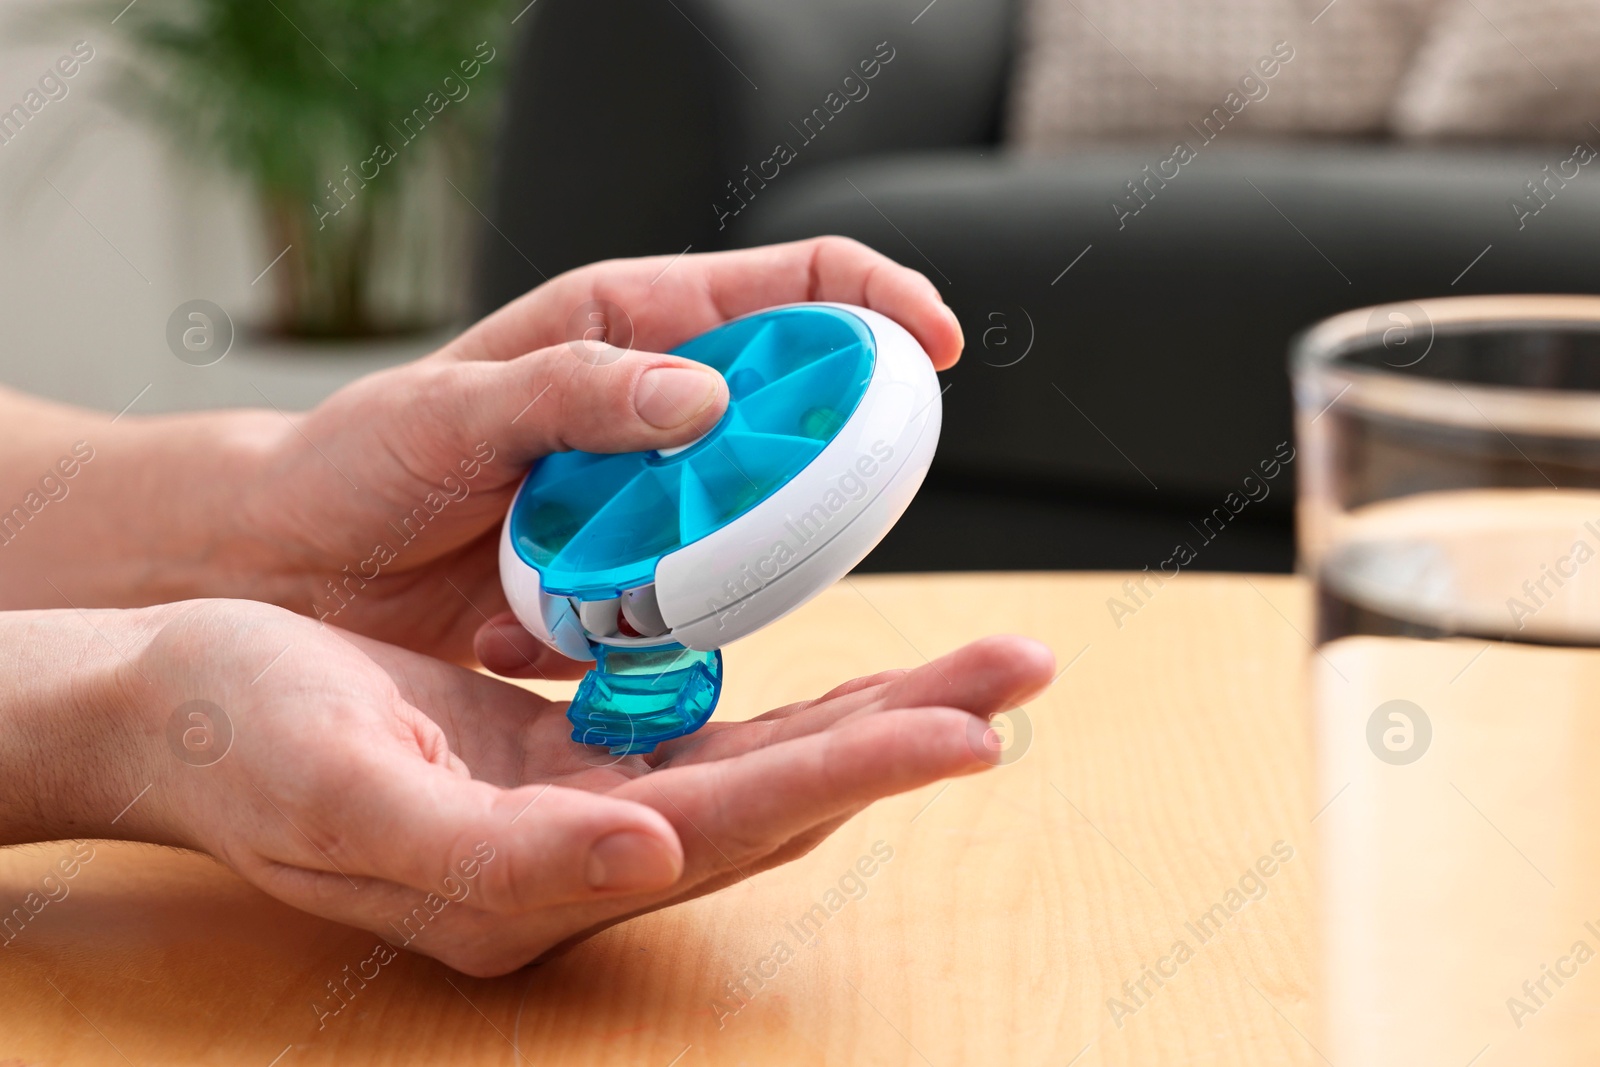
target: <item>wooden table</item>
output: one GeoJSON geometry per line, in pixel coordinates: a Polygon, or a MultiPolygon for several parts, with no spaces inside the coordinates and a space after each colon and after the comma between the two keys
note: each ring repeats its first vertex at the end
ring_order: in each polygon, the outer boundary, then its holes
{"type": "MultiPolygon", "coordinates": [[[[345,965],[366,958],[374,937],[295,912],[248,887],[206,856],[101,842],[63,901],[49,905],[0,956],[0,1064],[96,1064],[604,1064],[687,1067],[709,1064],[1115,1065],[1319,1063],[1311,989],[1313,874],[1311,773],[1304,697],[1308,595],[1297,579],[1184,574],[1115,622],[1106,601],[1125,595],[1122,575],[991,575],[866,577],[847,580],[783,622],[731,649],[723,712],[735,718],[819,692],[848,677],[923,660],[984,632],[1019,631],[1048,641],[1066,669],[1052,689],[1023,711],[1033,735],[1022,756],[999,770],[877,804],[805,859],[699,901],[614,928],[553,962],[495,980],[470,980],[422,957],[402,955],[320,1031],[312,1005],[345,965]],[[850,893],[811,943],[798,943],[788,927],[842,882],[850,893]],[[873,848],[893,855],[858,884],[846,876],[873,848]],[[1252,870],[1270,871],[1244,881],[1252,900],[1236,912],[1215,910],[1252,870]],[[744,979],[749,999],[731,1016],[712,1002],[732,1003],[725,983],[744,979]],[[763,962],[780,939],[795,946],[784,966],[763,962]],[[768,972],[758,989],[746,969],[768,972]]],[[[71,846],[59,843],[0,851],[0,903],[9,911],[71,846]]]]}

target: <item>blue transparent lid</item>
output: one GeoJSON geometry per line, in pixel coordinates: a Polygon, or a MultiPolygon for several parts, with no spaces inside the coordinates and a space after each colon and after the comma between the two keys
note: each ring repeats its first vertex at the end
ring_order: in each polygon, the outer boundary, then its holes
{"type": "Polygon", "coordinates": [[[607,747],[613,755],[650,753],[658,743],[694,732],[709,719],[719,699],[722,676],[721,651],[698,652],[673,644],[654,648],[595,647],[597,667],[585,675],[567,711],[574,742],[607,747]]]}
{"type": "Polygon", "coordinates": [[[722,527],[776,491],[816,457],[855,411],[871,379],[877,350],[870,330],[858,316],[830,307],[805,306],[760,313],[729,323],[686,342],[672,353],[717,368],[729,383],[729,410],[709,434],[688,448],[664,455],[654,451],[611,455],[571,452],[553,454],[539,461],[513,503],[511,539],[520,558],[539,572],[543,591],[584,600],[605,599],[653,581],[657,563],[665,555],[722,527]]]}

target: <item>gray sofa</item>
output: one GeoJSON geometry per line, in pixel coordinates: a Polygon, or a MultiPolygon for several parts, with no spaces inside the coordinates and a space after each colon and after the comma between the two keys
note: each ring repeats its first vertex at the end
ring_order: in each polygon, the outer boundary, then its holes
{"type": "Polygon", "coordinates": [[[1172,154],[1169,140],[1096,146],[1056,159],[1018,159],[999,143],[1015,35],[1012,4],[966,0],[815,0],[792,5],[752,0],[542,0],[523,15],[475,292],[486,310],[561,270],[605,257],[737,247],[831,232],[853,236],[933,278],[963,321],[969,351],[947,380],[945,432],[933,475],[911,511],[866,565],[869,569],[1154,568],[1184,539],[1197,545],[1196,568],[1282,570],[1292,565],[1293,466],[1203,547],[1193,529],[1292,434],[1284,354],[1292,335],[1319,318],[1355,306],[1444,294],[1502,291],[1595,291],[1600,285],[1600,174],[1584,173],[1534,200],[1526,184],[1571,154],[1571,146],[1414,148],[1379,142],[1255,142],[1223,133],[1165,185],[1145,182],[1145,169],[1172,154]],[[1513,198],[1543,207],[1519,219],[1513,198]]]}

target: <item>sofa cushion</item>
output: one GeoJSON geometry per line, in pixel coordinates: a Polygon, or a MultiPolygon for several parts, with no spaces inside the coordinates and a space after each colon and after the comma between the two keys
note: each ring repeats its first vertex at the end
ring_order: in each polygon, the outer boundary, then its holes
{"type": "Polygon", "coordinates": [[[1591,123],[1600,117],[1600,64],[1600,6],[1592,0],[1456,0],[1438,11],[1397,96],[1393,128],[1409,137],[1593,138],[1598,132],[1591,123]]]}
{"type": "Polygon", "coordinates": [[[1146,134],[1191,138],[1226,128],[1231,139],[1254,133],[1374,134],[1387,129],[1395,92],[1439,0],[1025,0],[1019,25],[1018,62],[1010,113],[1010,140],[1032,152],[1055,152],[1090,141],[1146,134]]]}

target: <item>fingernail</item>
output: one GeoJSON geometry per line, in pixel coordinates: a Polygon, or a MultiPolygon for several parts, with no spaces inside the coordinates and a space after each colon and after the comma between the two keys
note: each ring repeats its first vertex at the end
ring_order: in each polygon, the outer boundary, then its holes
{"type": "Polygon", "coordinates": [[[664,888],[676,880],[678,872],[675,858],[663,843],[655,837],[634,831],[621,831],[602,838],[591,848],[586,873],[588,884],[595,889],[618,891],[634,891],[664,888]]]}
{"type": "Polygon", "coordinates": [[[691,421],[713,401],[720,389],[719,377],[711,369],[699,370],[682,367],[658,367],[647,371],[639,381],[635,397],[635,411],[646,422],[659,429],[672,429],[691,421]]]}

